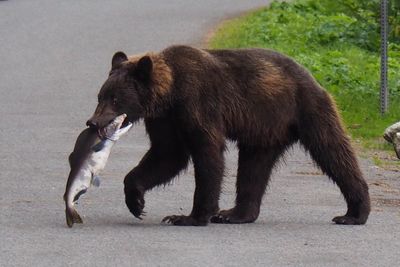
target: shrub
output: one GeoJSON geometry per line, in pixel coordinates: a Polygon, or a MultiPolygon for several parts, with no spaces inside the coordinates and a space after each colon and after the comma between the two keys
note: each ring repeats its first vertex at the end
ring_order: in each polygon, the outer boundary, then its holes
{"type": "Polygon", "coordinates": [[[259,10],[241,18],[227,22],[218,31],[209,44],[215,48],[254,47],[263,47],[277,50],[292,57],[309,69],[319,82],[323,86],[334,95],[345,122],[353,136],[361,138],[365,140],[379,138],[386,126],[400,119],[400,43],[399,36],[395,32],[400,20],[400,10],[393,7],[399,6],[400,0],[392,1],[390,17],[391,29],[389,52],[389,72],[390,106],[389,113],[382,117],[379,112],[380,48],[379,32],[380,28],[379,17],[379,0],[300,0],[291,2],[273,2],[270,7],[259,10]]]}

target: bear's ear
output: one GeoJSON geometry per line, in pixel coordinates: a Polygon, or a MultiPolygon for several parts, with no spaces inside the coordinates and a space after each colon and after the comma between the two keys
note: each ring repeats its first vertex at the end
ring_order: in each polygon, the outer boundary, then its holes
{"type": "Polygon", "coordinates": [[[115,53],[112,59],[112,68],[114,68],[123,62],[128,60],[128,58],[126,54],[120,51],[115,53]]]}
{"type": "Polygon", "coordinates": [[[151,77],[152,72],[153,68],[153,62],[150,56],[143,56],[137,63],[134,74],[140,79],[144,81],[148,81],[151,77]]]}

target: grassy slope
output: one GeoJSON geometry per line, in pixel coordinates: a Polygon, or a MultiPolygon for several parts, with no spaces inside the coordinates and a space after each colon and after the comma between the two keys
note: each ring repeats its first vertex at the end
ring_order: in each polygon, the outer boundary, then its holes
{"type": "Polygon", "coordinates": [[[381,136],[386,127],[400,119],[400,52],[391,53],[390,64],[389,85],[393,92],[390,97],[390,108],[389,113],[382,117],[379,112],[379,55],[340,38],[339,34],[341,30],[345,31],[347,26],[354,19],[343,14],[322,14],[320,10],[307,7],[296,8],[291,4],[282,4],[274,3],[271,8],[264,8],[238,18],[223,23],[210,41],[211,48],[225,48],[262,47],[277,50],[292,57],[309,69],[320,84],[333,94],[348,130],[354,138],[361,141],[363,145],[371,148],[388,150],[392,148],[382,140],[381,136]]]}

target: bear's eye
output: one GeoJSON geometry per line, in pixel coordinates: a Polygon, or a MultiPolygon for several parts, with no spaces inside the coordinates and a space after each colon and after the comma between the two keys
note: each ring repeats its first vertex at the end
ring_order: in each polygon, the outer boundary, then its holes
{"type": "Polygon", "coordinates": [[[117,99],[115,96],[112,101],[113,106],[114,105],[117,105],[117,99]]]}

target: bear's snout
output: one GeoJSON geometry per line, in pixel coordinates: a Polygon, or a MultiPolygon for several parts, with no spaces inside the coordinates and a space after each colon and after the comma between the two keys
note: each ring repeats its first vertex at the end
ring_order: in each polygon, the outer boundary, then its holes
{"type": "Polygon", "coordinates": [[[107,126],[108,125],[117,117],[117,114],[113,113],[108,113],[106,114],[102,114],[101,116],[97,116],[95,113],[86,123],[86,125],[91,128],[96,129],[100,129],[107,126]]]}

